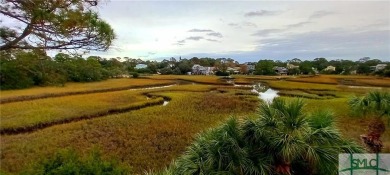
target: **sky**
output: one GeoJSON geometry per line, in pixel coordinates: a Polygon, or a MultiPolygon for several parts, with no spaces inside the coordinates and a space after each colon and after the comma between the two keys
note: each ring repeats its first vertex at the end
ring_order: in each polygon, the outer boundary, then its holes
{"type": "Polygon", "coordinates": [[[140,58],[146,60],[159,60],[172,57],[190,58],[195,57],[232,58],[240,62],[255,61],[262,59],[286,60],[294,58],[306,59],[310,60],[319,57],[324,57],[330,59],[347,59],[356,60],[366,56],[390,62],[390,1],[375,2],[371,1],[140,1],[110,0],[99,4],[97,9],[102,18],[109,23],[117,34],[117,38],[108,52],[91,52],[90,55],[97,55],[108,58],[115,57],[121,57],[140,58]]]}

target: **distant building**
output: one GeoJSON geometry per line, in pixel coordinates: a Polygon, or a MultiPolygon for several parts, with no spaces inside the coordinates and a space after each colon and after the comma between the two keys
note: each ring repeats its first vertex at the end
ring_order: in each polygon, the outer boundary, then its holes
{"type": "Polygon", "coordinates": [[[145,64],[137,64],[135,68],[136,69],[142,69],[147,68],[147,65],[145,64]]]}
{"type": "Polygon", "coordinates": [[[379,64],[375,66],[375,71],[380,71],[386,68],[387,66],[387,64],[379,64]]]}
{"type": "Polygon", "coordinates": [[[287,63],[287,69],[299,69],[299,66],[294,65],[289,63],[287,63]]]}
{"type": "Polygon", "coordinates": [[[288,69],[284,67],[278,67],[276,66],[273,68],[276,74],[281,75],[287,75],[288,71],[288,69]]]}
{"type": "Polygon", "coordinates": [[[229,67],[228,66],[227,71],[234,74],[239,74],[240,73],[240,69],[242,68],[239,67],[229,67]]]}
{"type": "Polygon", "coordinates": [[[256,62],[247,62],[243,64],[247,65],[248,72],[252,72],[255,71],[256,62]]]}
{"type": "Polygon", "coordinates": [[[195,75],[210,75],[214,74],[214,67],[204,67],[198,64],[194,64],[192,68],[192,74],[195,75]]]}
{"type": "Polygon", "coordinates": [[[331,66],[327,66],[324,70],[325,71],[335,71],[336,69],[336,67],[329,65],[331,66]]]}

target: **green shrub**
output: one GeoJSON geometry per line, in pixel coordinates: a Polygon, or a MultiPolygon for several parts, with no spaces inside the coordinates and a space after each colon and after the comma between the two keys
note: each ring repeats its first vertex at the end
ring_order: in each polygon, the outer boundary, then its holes
{"type": "Polygon", "coordinates": [[[140,75],[136,72],[135,71],[132,75],[133,78],[138,78],[139,76],[140,75]]]}
{"type": "Polygon", "coordinates": [[[229,76],[229,73],[227,72],[217,71],[216,74],[216,76],[229,76]]]}
{"type": "Polygon", "coordinates": [[[116,175],[127,174],[128,170],[119,166],[119,165],[112,161],[106,161],[102,160],[100,153],[96,150],[92,151],[88,157],[84,159],[80,158],[80,156],[76,154],[74,150],[65,149],[60,151],[50,158],[42,161],[35,165],[33,169],[28,171],[21,174],[28,175],[66,175],[70,174],[101,175],[116,175]]]}

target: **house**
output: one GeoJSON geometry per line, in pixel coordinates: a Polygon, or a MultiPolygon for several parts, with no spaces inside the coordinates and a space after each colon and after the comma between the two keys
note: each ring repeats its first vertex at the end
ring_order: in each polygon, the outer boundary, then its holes
{"type": "Polygon", "coordinates": [[[228,67],[227,70],[227,72],[229,72],[233,74],[239,74],[240,72],[240,67],[228,67]]]}
{"type": "Polygon", "coordinates": [[[387,64],[377,64],[375,67],[375,71],[380,71],[386,68],[387,66],[387,64]]]}
{"type": "Polygon", "coordinates": [[[279,75],[287,75],[288,71],[288,69],[284,67],[278,67],[276,66],[273,68],[275,72],[279,75]]]}
{"type": "Polygon", "coordinates": [[[147,68],[147,65],[145,64],[137,64],[135,68],[136,69],[143,69],[147,68]]]}
{"type": "Polygon", "coordinates": [[[202,66],[198,64],[194,64],[192,67],[192,74],[196,75],[200,75],[204,73],[202,72],[205,72],[205,68],[202,66]]]}
{"type": "Polygon", "coordinates": [[[247,63],[243,63],[247,66],[248,72],[252,72],[255,71],[256,62],[245,62],[247,63]]]}
{"type": "Polygon", "coordinates": [[[192,74],[197,75],[209,75],[214,74],[214,67],[205,67],[198,64],[194,64],[192,68],[192,74]]]}
{"type": "Polygon", "coordinates": [[[328,66],[323,70],[326,71],[332,72],[336,70],[336,67],[329,65],[331,66],[328,66]]]}

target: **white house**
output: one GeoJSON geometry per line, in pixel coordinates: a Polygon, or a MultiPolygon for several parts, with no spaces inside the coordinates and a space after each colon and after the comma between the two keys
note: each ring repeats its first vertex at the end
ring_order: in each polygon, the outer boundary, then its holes
{"type": "Polygon", "coordinates": [[[324,70],[325,71],[335,71],[336,67],[329,65],[331,66],[327,66],[324,70]]]}
{"type": "Polygon", "coordinates": [[[387,66],[387,64],[379,64],[375,66],[375,71],[379,71],[385,69],[387,66]]]}
{"type": "Polygon", "coordinates": [[[287,63],[287,69],[293,69],[297,68],[297,69],[300,67],[289,63],[287,63]]]}
{"type": "Polygon", "coordinates": [[[214,74],[214,67],[205,67],[198,64],[194,64],[192,67],[192,74],[197,75],[209,75],[214,74]]]}

